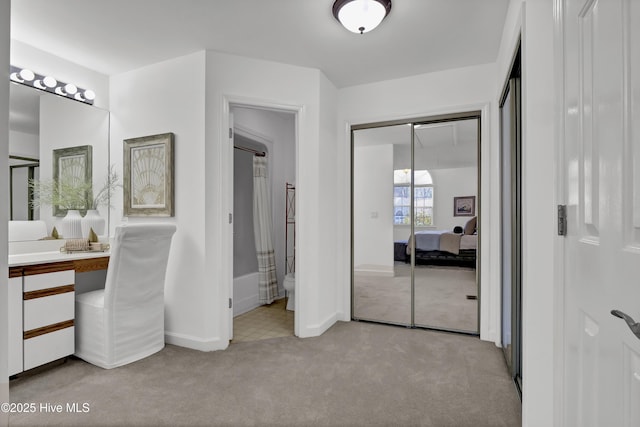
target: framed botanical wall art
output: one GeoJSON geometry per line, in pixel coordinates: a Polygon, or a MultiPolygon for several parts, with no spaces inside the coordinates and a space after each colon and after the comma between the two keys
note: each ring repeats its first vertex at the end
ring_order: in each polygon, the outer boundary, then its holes
{"type": "Polygon", "coordinates": [[[461,197],[454,197],[454,211],[453,216],[475,216],[475,196],[463,196],[461,197]]]}
{"type": "Polygon", "coordinates": [[[124,207],[124,216],[164,216],[169,217],[174,216],[174,133],[169,133],[161,134],[124,140],[124,175],[123,179],[124,207]]]}
{"type": "Polygon", "coordinates": [[[54,216],[65,216],[68,209],[77,209],[83,211],[91,207],[92,167],[92,146],[90,145],[53,149],[53,177],[57,203],[52,204],[54,216]]]}

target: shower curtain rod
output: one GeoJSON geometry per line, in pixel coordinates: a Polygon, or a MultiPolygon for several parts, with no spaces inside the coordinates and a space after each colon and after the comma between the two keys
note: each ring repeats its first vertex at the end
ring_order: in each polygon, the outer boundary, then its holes
{"type": "Polygon", "coordinates": [[[266,156],[266,154],[264,151],[260,151],[244,147],[236,145],[234,145],[234,148],[237,149],[244,151],[253,153],[257,156],[262,157],[266,156]]]}

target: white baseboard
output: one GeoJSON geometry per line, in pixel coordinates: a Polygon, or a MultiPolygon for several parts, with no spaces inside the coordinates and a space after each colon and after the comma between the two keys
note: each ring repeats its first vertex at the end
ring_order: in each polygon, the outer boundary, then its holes
{"type": "Polygon", "coordinates": [[[252,310],[260,306],[259,302],[258,283],[258,272],[254,272],[242,276],[234,277],[233,282],[233,317],[237,316],[252,310]]]}
{"type": "Polygon", "coordinates": [[[359,274],[375,276],[393,277],[395,273],[394,272],[394,267],[391,265],[377,265],[363,264],[354,267],[354,273],[359,274]]]}
{"type": "Polygon", "coordinates": [[[257,299],[257,293],[256,296],[252,296],[239,299],[234,299],[233,304],[234,304],[233,315],[235,317],[241,315],[250,311],[260,306],[257,299]]]}
{"type": "Polygon", "coordinates": [[[299,338],[306,338],[320,336],[325,332],[338,321],[338,313],[334,313],[318,324],[314,325],[310,325],[309,327],[299,330],[299,338]]]}
{"type": "Polygon", "coordinates": [[[218,337],[207,339],[200,338],[172,332],[165,331],[165,343],[178,346],[206,352],[210,351],[223,350],[227,348],[229,344],[228,340],[222,340],[218,337]]]}

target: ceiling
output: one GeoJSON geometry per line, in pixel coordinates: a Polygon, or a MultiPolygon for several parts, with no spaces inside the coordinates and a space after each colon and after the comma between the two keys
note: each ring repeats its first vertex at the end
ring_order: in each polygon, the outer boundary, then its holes
{"type": "MultiPolygon", "coordinates": [[[[465,119],[446,122],[421,125],[415,127],[414,147],[415,159],[415,169],[444,169],[470,167],[477,167],[478,137],[478,119],[465,119]]],[[[393,145],[394,159],[394,167],[405,168],[410,164],[411,154],[411,126],[407,124],[364,129],[354,131],[354,147],[368,147],[380,145],[393,145]]]]}
{"type": "Polygon", "coordinates": [[[376,30],[363,35],[349,33],[334,19],[331,12],[332,0],[12,0],[12,38],[107,75],[114,75],[149,64],[206,49],[295,65],[320,69],[338,88],[448,69],[495,62],[509,0],[395,0],[390,14],[376,30]]]}

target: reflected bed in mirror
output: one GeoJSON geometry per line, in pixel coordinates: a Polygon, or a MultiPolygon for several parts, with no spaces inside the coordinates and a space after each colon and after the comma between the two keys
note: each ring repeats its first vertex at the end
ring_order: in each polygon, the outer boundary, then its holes
{"type": "MultiPolygon", "coordinates": [[[[47,180],[53,179],[53,151],[76,146],[91,145],[93,154],[93,161],[91,166],[93,171],[93,188],[98,190],[104,185],[103,181],[109,172],[109,112],[100,108],[65,98],[29,87],[10,83],[10,103],[9,144],[10,168],[14,177],[8,203],[10,207],[10,220],[43,220],[47,227],[47,234],[51,234],[52,228],[60,223],[60,217],[55,215],[51,206],[31,209],[28,179],[47,180]]],[[[100,207],[100,215],[107,220],[109,215],[108,205],[100,207]]],[[[108,236],[108,228],[104,231],[108,236]]]]}

